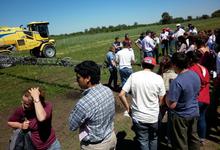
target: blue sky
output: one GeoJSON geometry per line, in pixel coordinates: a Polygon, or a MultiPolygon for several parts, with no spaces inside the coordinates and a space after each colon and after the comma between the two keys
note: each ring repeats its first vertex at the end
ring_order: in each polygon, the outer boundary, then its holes
{"type": "Polygon", "coordinates": [[[176,17],[181,17],[185,18],[188,16],[196,17],[205,14],[209,15],[216,10],[220,9],[220,0],[186,0],[182,1],[176,0],[1,0],[0,26],[14,26],[25,25],[32,21],[50,21],[49,29],[51,34],[62,34],[83,31],[92,27],[104,26],[109,27],[107,26],[111,25],[115,26],[119,24],[124,24],[131,25],[137,22],[140,24],[146,24],[150,23],[157,22],[161,19],[161,14],[164,12],[168,12],[171,16],[176,17]]]}

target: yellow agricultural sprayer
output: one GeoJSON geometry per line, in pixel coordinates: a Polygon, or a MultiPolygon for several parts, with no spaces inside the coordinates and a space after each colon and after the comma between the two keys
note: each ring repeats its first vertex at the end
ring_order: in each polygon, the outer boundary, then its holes
{"type": "Polygon", "coordinates": [[[29,50],[31,55],[37,57],[53,58],[56,54],[55,44],[55,40],[53,39],[49,39],[49,35],[48,26],[49,22],[32,22],[27,25],[27,30],[26,28],[18,27],[0,27],[0,55],[4,55],[9,53],[13,51],[22,51],[29,50]]]}
{"type": "Polygon", "coordinates": [[[27,29],[20,27],[0,27],[0,53],[3,52],[10,52],[14,50],[20,51],[29,50],[31,54],[37,57],[44,57],[51,58],[55,56],[56,52],[54,45],[55,44],[55,40],[51,39],[49,39],[48,22],[32,22],[27,25],[28,29],[27,29]]]}

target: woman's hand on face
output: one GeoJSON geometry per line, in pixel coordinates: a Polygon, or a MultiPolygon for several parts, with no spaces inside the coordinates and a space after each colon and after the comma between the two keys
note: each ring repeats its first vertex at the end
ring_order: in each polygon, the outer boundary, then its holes
{"type": "Polygon", "coordinates": [[[33,98],[33,100],[35,100],[39,99],[40,94],[39,89],[39,87],[35,88],[31,88],[29,91],[30,93],[33,98]]]}

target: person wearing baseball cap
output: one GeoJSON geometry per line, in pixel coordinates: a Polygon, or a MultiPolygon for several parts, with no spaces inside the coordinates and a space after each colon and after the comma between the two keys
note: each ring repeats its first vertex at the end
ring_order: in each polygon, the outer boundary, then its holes
{"type": "Polygon", "coordinates": [[[182,25],[178,23],[177,25],[176,23],[176,27],[180,27],[182,25]]]}
{"type": "Polygon", "coordinates": [[[161,76],[157,74],[152,71],[156,64],[156,60],[152,57],[145,57],[142,61],[142,66],[143,70],[134,73],[130,75],[130,76],[122,88],[121,93],[120,91],[119,97],[126,110],[129,114],[132,119],[133,125],[132,129],[135,133],[136,137],[135,138],[135,142],[137,143],[138,149],[142,150],[149,149],[157,149],[157,137],[158,124],[159,106],[162,102],[165,94],[165,87],[164,82],[161,76]],[[132,102],[129,104],[126,97],[126,93],[131,93],[132,97],[132,102]]]}
{"type": "MultiPolygon", "coordinates": [[[[144,64],[147,65],[145,64],[152,65],[154,67],[156,65],[156,61],[155,58],[151,57],[145,57],[142,62],[142,68],[144,64]]],[[[152,67],[152,69],[153,69],[153,68],[152,67]]]]}
{"type": "Polygon", "coordinates": [[[179,50],[180,46],[179,45],[178,37],[183,36],[184,36],[185,31],[182,27],[181,24],[176,24],[177,29],[176,30],[174,34],[175,44],[176,51],[179,50]]]}
{"type": "Polygon", "coordinates": [[[186,31],[182,28],[181,24],[176,24],[177,29],[175,33],[175,36],[176,40],[179,36],[183,36],[185,32],[186,31]]]}

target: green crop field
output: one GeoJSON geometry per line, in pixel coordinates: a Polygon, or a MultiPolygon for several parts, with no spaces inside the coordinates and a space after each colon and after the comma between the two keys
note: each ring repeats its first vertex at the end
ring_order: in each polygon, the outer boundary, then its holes
{"type": "MultiPolygon", "coordinates": [[[[10,68],[0,69],[0,122],[1,125],[0,130],[0,149],[6,149],[11,130],[7,126],[7,119],[14,108],[21,104],[21,94],[27,87],[34,86],[41,86],[46,91],[47,99],[51,100],[54,105],[53,126],[64,150],[68,150],[70,149],[75,150],[79,149],[78,132],[70,132],[68,129],[68,116],[77,99],[78,99],[81,91],[76,82],[75,75],[72,67],[50,66],[43,66],[35,65],[37,66],[25,65],[17,65],[10,68]]],[[[140,33],[148,30],[155,31],[158,35],[163,27],[168,27],[175,30],[175,24],[171,24],[169,25],[154,25],[116,32],[94,34],[92,35],[68,36],[55,36],[57,53],[56,57],[60,58],[69,57],[73,60],[79,61],[88,60],[93,60],[99,64],[103,63],[109,47],[116,36],[119,36],[122,41],[125,33],[128,33],[133,41],[137,39],[140,33]]],[[[115,132],[125,131],[127,135],[125,138],[131,140],[134,135],[130,128],[131,124],[131,120],[122,116],[123,109],[120,103],[118,102],[117,93],[115,93],[117,104],[117,114],[115,120],[115,132]]],[[[215,29],[220,27],[220,18],[214,18],[212,19],[200,20],[182,23],[186,27],[189,22],[196,26],[198,30],[202,30],[215,29]]],[[[109,74],[107,68],[102,68],[101,82],[106,84],[109,74]]],[[[139,50],[133,43],[133,47],[137,61],[139,63],[139,50]]],[[[18,52],[14,55],[29,55],[29,52],[18,52]]],[[[220,144],[212,142],[210,146],[217,148],[220,144]]],[[[141,70],[140,66],[134,66],[134,70],[141,70]]]]}

